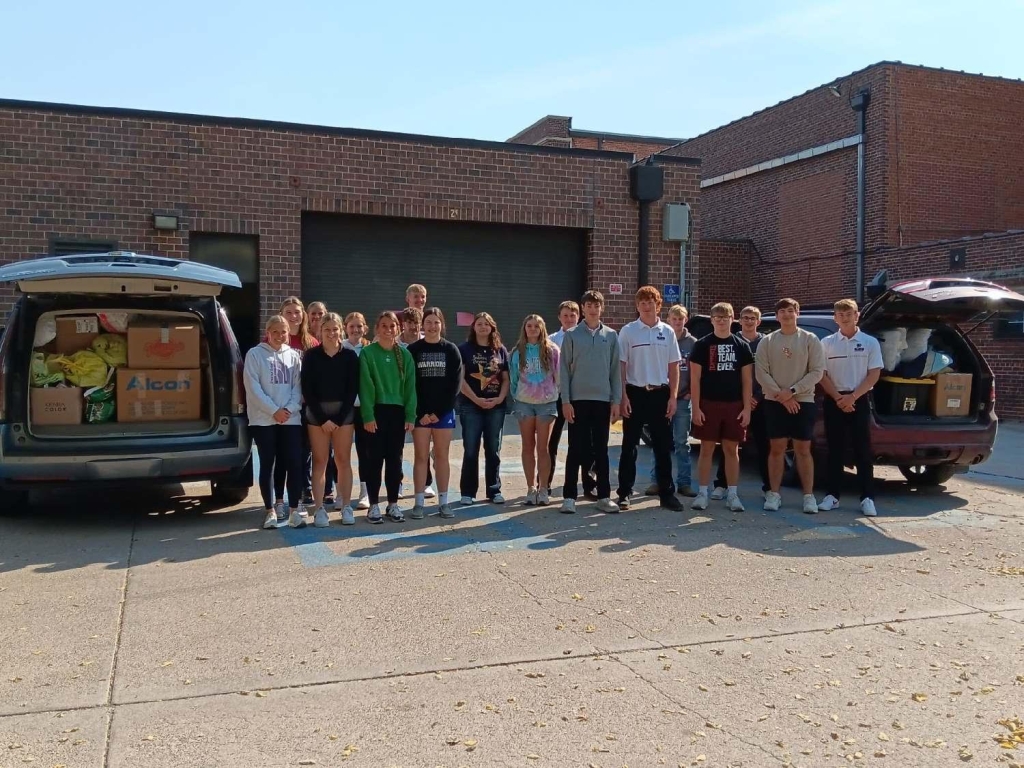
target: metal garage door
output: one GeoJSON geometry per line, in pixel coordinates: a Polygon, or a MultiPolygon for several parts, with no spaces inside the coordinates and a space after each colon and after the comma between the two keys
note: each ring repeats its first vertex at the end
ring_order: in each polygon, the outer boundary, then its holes
{"type": "Polygon", "coordinates": [[[381,310],[402,310],[407,285],[420,282],[428,288],[428,305],[440,306],[448,321],[448,337],[460,344],[469,330],[455,327],[457,313],[489,312],[495,317],[507,347],[515,344],[522,319],[532,311],[543,315],[551,332],[558,329],[557,308],[561,300],[578,299],[585,287],[585,230],[335,214],[304,214],[302,221],[302,279],[304,301],[323,300],[331,310],[343,315],[351,311],[363,311],[371,325],[381,310]]]}

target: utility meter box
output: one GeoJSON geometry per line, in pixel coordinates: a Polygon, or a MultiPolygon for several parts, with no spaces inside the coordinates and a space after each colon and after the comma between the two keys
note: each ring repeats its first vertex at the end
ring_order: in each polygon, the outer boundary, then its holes
{"type": "Polygon", "coordinates": [[[663,240],[668,241],[688,241],[690,224],[690,206],[685,203],[679,204],[669,203],[664,205],[663,226],[663,240]]]}

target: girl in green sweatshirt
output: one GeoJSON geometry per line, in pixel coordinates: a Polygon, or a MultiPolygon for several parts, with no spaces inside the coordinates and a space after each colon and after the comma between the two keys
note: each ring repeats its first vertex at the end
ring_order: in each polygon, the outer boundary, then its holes
{"type": "Polygon", "coordinates": [[[399,323],[396,314],[387,310],[378,317],[375,329],[375,341],[364,348],[360,356],[360,379],[359,398],[364,430],[369,434],[369,465],[366,480],[370,506],[367,518],[370,523],[382,523],[383,519],[379,506],[379,495],[383,469],[387,498],[386,515],[394,522],[404,522],[404,515],[397,505],[402,474],[402,459],[406,432],[412,432],[416,417],[415,365],[411,354],[397,343],[399,323]]]}

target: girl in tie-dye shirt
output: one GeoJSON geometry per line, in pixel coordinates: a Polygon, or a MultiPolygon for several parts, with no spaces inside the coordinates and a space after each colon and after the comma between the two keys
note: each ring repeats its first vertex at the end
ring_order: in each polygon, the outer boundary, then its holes
{"type": "Polygon", "coordinates": [[[518,342],[510,358],[510,386],[522,438],[522,462],[529,489],[526,501],[528,505],[549,503],[549,487],[534,487],[535,478],[547,479],[550,475],[550,456],[547,447],[551,426],[557,414],[559,355],[559,348],[549,340],[544,319],[532,313],[525,318],[518,342]]]}

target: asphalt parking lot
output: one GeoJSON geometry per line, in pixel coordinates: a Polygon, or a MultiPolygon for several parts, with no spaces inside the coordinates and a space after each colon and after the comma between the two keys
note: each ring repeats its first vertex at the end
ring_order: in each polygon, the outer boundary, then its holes
{"type": "Polygon", "coordinates": [[[0,519],[0,640],[0,767],[255,766],[755,766],[1024,764],[1024,698],[1024,472],[1018,469],[1024,429],[1004,425],[993,461],[937,490],[910,490],[894,470],[882,469],[877,519],[858,517],[850,508],[805,517],[792,490],[781,513],[763,513],[748,473],[745,513],[728,513],[720,502],[704,513],[662,511],[650,497],[621,515],[602,515],[583,503],[574,517],[524,506],[516,437],[504,441],[506,505],[460,508],[457,519],[340,527],[264,531],[257,490],[237,509],[212,508],[191,486],[144,496],[82,498],[57,492],[41,498],[30,515],[0,519]]]}

